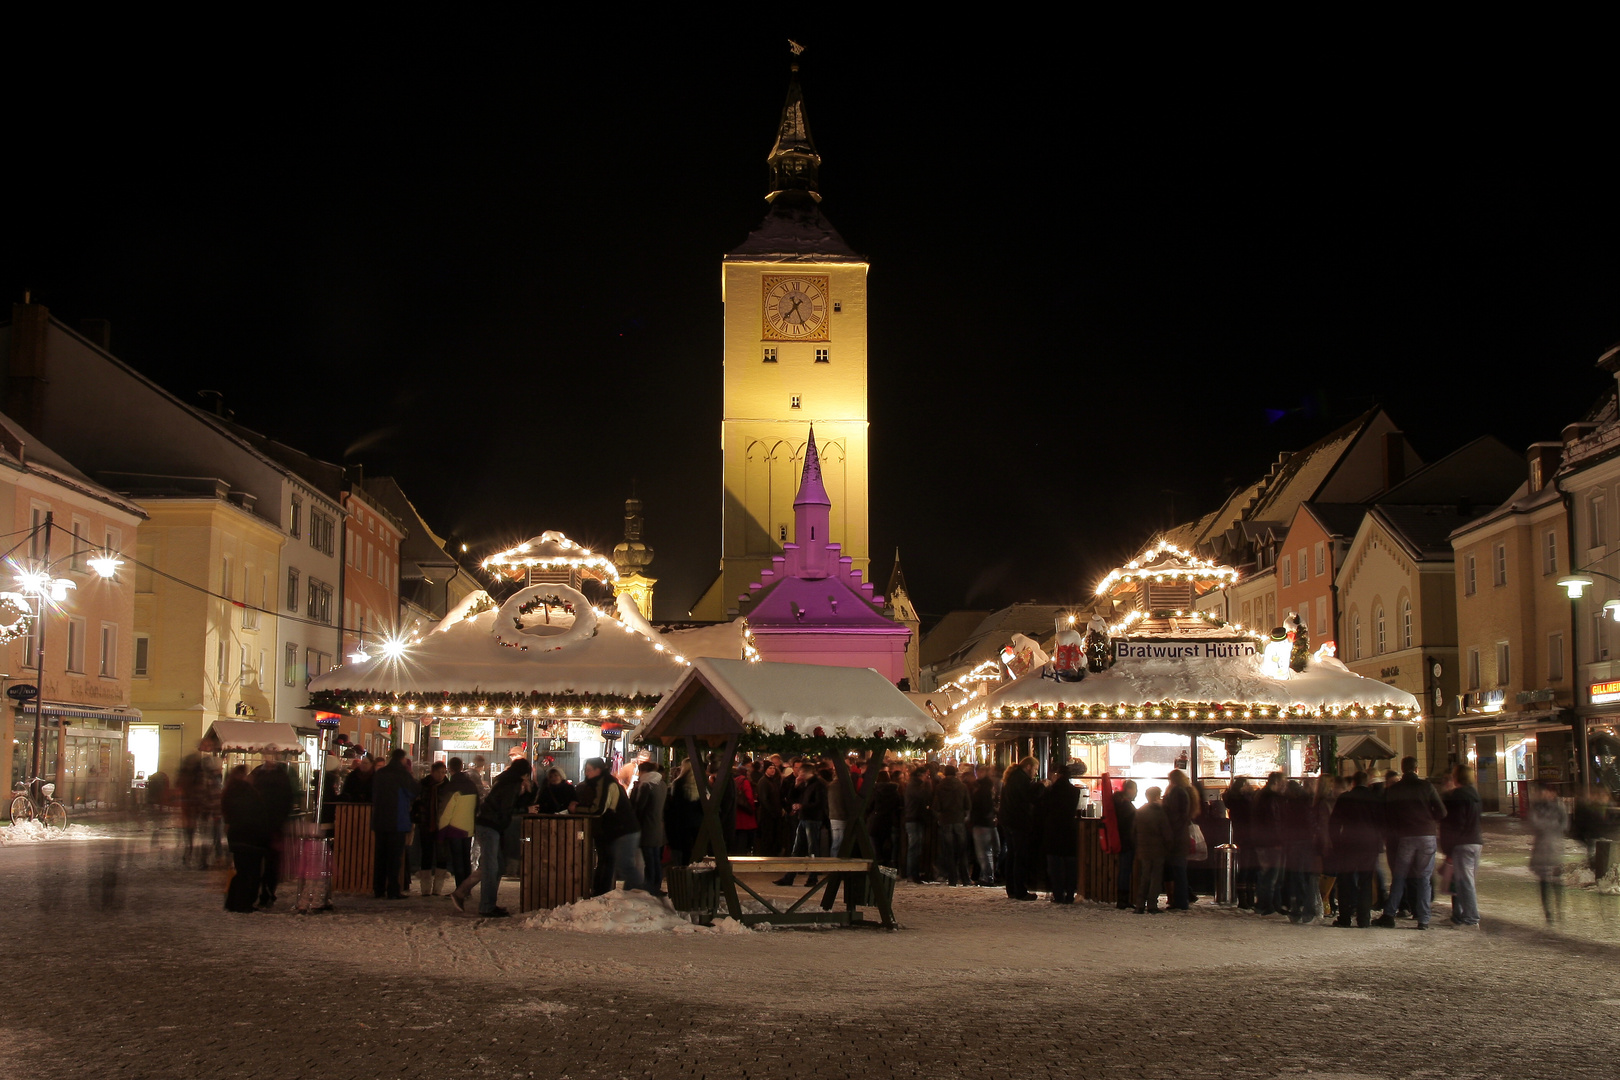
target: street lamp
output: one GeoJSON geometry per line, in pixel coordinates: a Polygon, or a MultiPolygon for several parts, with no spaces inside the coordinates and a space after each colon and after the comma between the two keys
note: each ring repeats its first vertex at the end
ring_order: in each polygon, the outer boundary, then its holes
{"type": "MultiPolygon", "coordinates": [[[[39,779],[43,756],[44,725],[43,720],[43,698],[45,655],[45,618],[47,602],[59,605],[66,600],[69,590],[77,589],[77,583],[69,578],[53,578],[50,571],[58,563],[84,554],[91,549],[76,549],[54,561],[50,557],[51,535],[54,527],[52,511],[46,511],[41,527],[44,532],[40,564],[19,570],[15,578],[18,589],[25,597],[34,597],[37,608],[35,616],[38,626],[36,644],[35,724],[31,760],[31,776],[39,779]]],[[[112,579],[122,562],[111,551],[102,551],[87,561],[87,565],[102,579],[112,579]]],[[[59,739],[59,763],[65,761],[66,748],[59,739]]]]}
{"type": "MultiPolygon", "coordinates": [[[[1556,584],[1565,590],[1570,600],[1582,599],[1586,590],[1596,585],[1594,576],[1620,584],[1620,578],[1589,568],[1582,569],[1558,579],[1556,584]]],[[[1611,599],[1603,603],[1602,610],[1616,621],[1620,623],[1620,600],[1611,599]]]]}

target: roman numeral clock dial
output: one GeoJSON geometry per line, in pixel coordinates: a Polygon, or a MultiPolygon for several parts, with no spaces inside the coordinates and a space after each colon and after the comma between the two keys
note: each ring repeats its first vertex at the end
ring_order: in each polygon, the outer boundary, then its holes
{"type": "Polygon", "coordinates": [[[763,339],[774,341],[828,341],[830,308],[828,277],[815,275],[763,275],[763,339]]]}

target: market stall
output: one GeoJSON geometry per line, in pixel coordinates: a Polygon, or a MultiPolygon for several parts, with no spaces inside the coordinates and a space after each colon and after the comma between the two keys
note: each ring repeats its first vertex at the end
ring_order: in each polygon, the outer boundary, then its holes
{"type": "MultiPolygon", "coordinates": [[[[893,870],[878,866],[876,849],[866,827],[865,810],[875,785],[867,784],[857,793],[846,755],[864,750],[867,770],[880,768],[886,751],[935,747],[944,729],[874,669],[699,658],[633,736],[637,741],[684,747],[690,761],[703,761],[705,750],[713,755],[717,778],[730,779],[738,750],[829,756],[851,812],[841,849],[827,859],[729,856],[723,838],[719,793],[710,788],[705,767],[694,770],[704,813],[690,871],[715,875],[714,889],[696,890],[724,901],[727,915],[744,923],[831,923],[845,925],[861,921],[860,905],[876,906],[883,927],[896,928],[892,908],[893,870]],[[827,883],[810,887],[790,905],[763,895],[742,875],[823,874],[827,883]],[[745,912],[737,890],[747,893],[764,910],[745,912]],[[801,910],[818,890],[822,895],[819,911],[801,910]],[[831,910],[840,885],[845,897],[844,911],[831,910]]],[[[710,909],[698,911],[705,920],[716,913],[710,909]]]]}
{"type": "MultiPolygon", "coordinates": [[[[1304,627],[1290,615],[1285,626],[1264,632],[1226,623],[1196,605],[1200,595],[1236,582],[1237,573],[1161,543],[1106,577],[1097,592],[1112,607],[1113,621],[1095,617],[1084,626],[1060,623],[1050,656],[960,711],[952,744],[995,744],[1007,761],[1033,752],[1049,769],[1078,758],[1099,781],[1098,798],[1105,801],[1127,778],[1138,781],[1140,803],[1149,784],[1163,784],[1172,769],[1183,769],[1210,797],[1234,778],[1280,771],[1296,777],[1334,768],[1337,739],[1373,734],[1374,729],[1420,723],[1420,702],[1403,690],[1354,674],[1327,649],[1311,651],[1304,627]]],[[[1090,866],[1093,845],[1118,850],[1101,815],[1082,821],[1082,867],[1090,866]]]]}

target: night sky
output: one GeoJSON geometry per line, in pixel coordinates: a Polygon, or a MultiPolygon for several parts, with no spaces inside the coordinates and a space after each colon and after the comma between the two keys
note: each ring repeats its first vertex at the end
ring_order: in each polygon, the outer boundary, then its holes
{"type": "Polygon", "coordinates": [[[88,43],[71,35],[38,42],[32,82],[10,73],[9,199],[0,280],[12,301],[27,288],[63,320],[110,318],[114,352],[185,399],[217,388],[241,422],[320,456],[396,476],[436,528],[484,552],[551,528],[609,548],[633,480],[645,504],[661,618],[682,617],[717,568],[720,518],[721,254],[740,243],[764,212],[765,163],[786,86],[789,34],[807,45],[802,74],[828,217],[870,262],[871,545],[880,589],[896,544],[921,611],[1076,597],[1156,529],[1208,510],[1285,450],[1297,449],[1376,402],[1387,406],[1427,460],[1488,432],[1516,447],[1556,435],[1604,390],[1593,361],[1620,337],[1620,213],[1614,192],[1612,86],[1580,85],[1600,69],[1565,57],[1505,57],[1508,42],[1302,43],[1285,58],[1238,35],[1181,42],[1053,27],[850,36],[857,26],[783,26],[759,19],[745,32],[568,35],[546,25],[303,26],[254,31],[229,48],[88,43]]]}

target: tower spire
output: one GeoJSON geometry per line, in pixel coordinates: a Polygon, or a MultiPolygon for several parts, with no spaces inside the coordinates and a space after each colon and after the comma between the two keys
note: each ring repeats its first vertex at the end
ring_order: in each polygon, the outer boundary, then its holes
{"type": "Polygon", "coordinates": [[[773,201],[786,192],[801,192],[819,202],[818,173],[821,160],[811,136],[806,117],[802,90],[799,81],[797,56],[803,49],[790,41],[795,59],[791,66],[790,82],[775,142],[768,158],[771,185],[766,201],[773,201]]]}
{"type": "Polygon", "coordinates": [[[830,507],[830,499],[823,484],[819,459],[812,424],[806,448],[801,483],[794,504],[795,508],[812,505],[830,507]]]}

